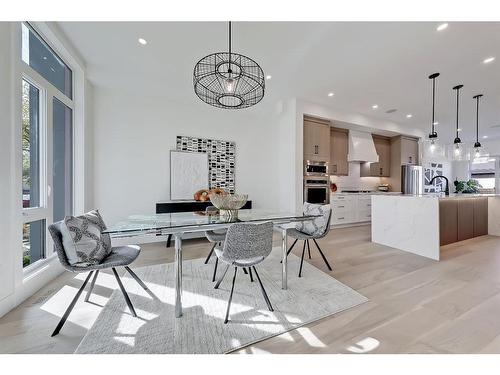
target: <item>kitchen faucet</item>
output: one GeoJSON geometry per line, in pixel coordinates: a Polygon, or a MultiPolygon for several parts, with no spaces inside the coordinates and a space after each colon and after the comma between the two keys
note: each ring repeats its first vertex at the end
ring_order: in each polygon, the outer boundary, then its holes
{"type": "Polygon", "coordinates": [[[442,175],[436,175],[431,179],[429,184],[431,185],[435,179],[440,178],[441,178],[445,179],[446,183],[445,188],[445,195],[448,196],[449,196],[449,182],[448,178],[442,175]]]}

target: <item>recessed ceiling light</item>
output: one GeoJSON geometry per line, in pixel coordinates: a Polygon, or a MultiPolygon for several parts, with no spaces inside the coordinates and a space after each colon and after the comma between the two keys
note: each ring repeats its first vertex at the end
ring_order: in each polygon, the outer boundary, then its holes
{"type": "Polygon", "coordinates": [[[485,135],[484,134],[483,139],[487,139],[488,137],[489,136],[485,135]]]}
{"type": "Polygon", "coordinates": [[[144,39],[143,38],[139,38],[138,41],[141,45],[146,45],[148,42],[144,39]]]}
{"type": "Polygon", "coordinates": [[[376,104],[374,105],[372,105],[372,109],[377,109],[378,107],[378,105],[376,104]]]}
{"type": "Polygon", "coordinates": [[[412,114],[408,114],[407,113],[406,118],[412,118],[412,114]]]}
{"type": "Polygon", "coordinates": [[[437,125],[440,123],[437,121],[436,121],[432,124],[437,125]]]}
{"type": "Polygon", "coordinates": [[[268,80],[269,80],[273,77],[271,75],[267,75],[266,78],[268,80]]]}
{"type": "Polygon", "coordinates": [[[331,92],[329,93],[328,94],[329,98],[330,97],[334,96],[334,94],[335,93],[331,92]]]}
{"type": "Polygon", "coordinates": [[[445,30],[448,26],[448,23],[442,23],[444,24],[440,24],[437,28],[436,30],[439,31],[445,30]]]}
{"type": "Polygon", "coordinates": [[[493,62],[495,59],[495,57],[489,57],[483,60],[484,65],[485,64],[487,64],[493,62]]]}

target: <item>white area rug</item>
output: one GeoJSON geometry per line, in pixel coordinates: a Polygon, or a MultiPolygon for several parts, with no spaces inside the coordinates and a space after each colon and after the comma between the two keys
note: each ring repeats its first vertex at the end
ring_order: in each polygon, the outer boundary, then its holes
{"type": "MultiPolygon", "coordinates": [[[[230,268],[219,290],[214,289],[211,281],[214,259],[207,265],[203,264],[204,259],[185,261],[183,268],[183,318],[174,318],[174,272],[173,264],[156,265],[134,269],[158,299],[150,297],[130,276],[122,278],[139,318],[131,317],[120,290],[115,290],[93,326],[77,348],[76,353],[225,353],[241,347],[288,331],[368,301],[365,297],[304,261],[302,278],[297,278],[300,258],[290,254],[288,264],[288,290],[281,290],[281,249],[275,248],[270,256],[257,269],[275,311],[268,311],[255,276],[253,283],[239,268],[228,325],[224,320],[234,268],[230,268]]],[[[220,266],[218,276],[225,266],[220,266]]]]}

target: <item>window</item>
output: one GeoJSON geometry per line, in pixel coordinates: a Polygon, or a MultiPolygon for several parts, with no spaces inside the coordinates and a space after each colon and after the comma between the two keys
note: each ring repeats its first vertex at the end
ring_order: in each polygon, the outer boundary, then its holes
{"type": "Polygon", "coordinates": [[[68,67],[31,27],[28,23],[22,23],[22,60],[58,89],[69,98],[72,99],[72,71],[68,67]]]}
{"type": "Polygon", "coordinates": [[[73,160],[72,156],[73,140],[72,117],[72,109],[68,107],[56,98],[54,98],[53,103],[53,164],[52,172],[53,178],[53,221],[60,221],[67,215],[72,214],[72,178],[73,160]]]}
{"type": "Polygon", "coordinates": [[[33,265],[52,254],[51,239],[47,232],[47,226],[73,213],[73,116],[74,104],[72,100],[72,72],[30,25],[21,23],[21,31],[22,54],[20,61],[22,75],[21,86],[22,133],[19,148],[21,153],[22,167],[22,243],[22,252],[19,256],[19,261],[28,273],[33,265]]]}
{"type": "Polygon", "coordinates": [[[479,191],[483,193],[495,193],[495,185],[496,181],[495,176],[495,158],[484,158],[482,159],[478,159],[471,163],[471,178],[478,181],[480,185],[479,191]]]}
{"type": "Polygon", "coordinates": [[[23,226],[23,267],[26,267],[32,264],[41,259],[45,258],[45,220],[39,220],[34,222],[24,223],[23,226]]]}
{"type": "Polygon", "coordinates": [[[40,94],[39,89],[25,80],[22,83],[22,196],[23,208],[39,207],[40,203],[40,105],[40,94]]]}

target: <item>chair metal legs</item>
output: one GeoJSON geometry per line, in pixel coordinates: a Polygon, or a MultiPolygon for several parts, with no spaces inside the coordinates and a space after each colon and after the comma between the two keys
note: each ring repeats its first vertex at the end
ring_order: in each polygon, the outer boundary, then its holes
{"type": "Polygon", "coordinates": [[[89,289],[85,298],[85,302],[88,302],[90,298],[92,292],[94,288],[95,284],[96,281],[99,273],[99,270],[96,270],[93,278],[90,285],[89,289]]]}
{"type": "Polygon", "coordinates": [[[112,270],[118,283],[121,290],[124,296],[126,302],[131,313],[134,317],[137,317],[137,315],[130,299],[127,293],[115,268],[113,266],[112,270]]]}
{"type": "Polygon", "coordinates": [[[270,301],[264,287],[262,282],[256,269],[254,265],[253,267],[252,267],[255,273],[257,278],[260,285],[261,290],[266,303],[268,307],[269,311],[274,311],[270,301]]]}
{"type": "Polygon", "coordinates": [[[217,244],[217,242],[215,242],[212,247],[204,263],[205,264],[207,264],[209,261],[212,255],[217,244]]]}
{"type": "Polygon", "coordinates": [[[214,287],[214,289],[218,289],[224,278],[230,266],[231,265],[227,265],[221,277],[218,281],[214,287]]]}
{"type": "Polygon", "coordinates": [[[235,267],[231,290],[228,302],[226,314],[224,322],[226,324],[228,323],[229,317],[230,307],[233,295],[235,282],[236,278],[237,272],[238,267],[235,267]]]}
{"type": "Polygon", "coordinates": [[[303,246],[302,254],[301,256],[301,260],[300,264],[299,273],[298,277],[301,277],[302,270],[304,257],[305,252],[306,244],[307,241],[305,239],[303,246]]]}
{"type": "Polygon", "coordinates": [[[309,240],[307,240],[307,246],[308,256],[310,260],[311,258],[311,254],[310,249],[309,240]]]}
{"type": "Polygon", "coordinates": [[[91,271],[80,288],[70,304],[66,310],[63,316],[56,327],[51,336],[52,337],[57,335],[58,334],[65,323],[67,319],[79,298],[87,284],[92,275],[93,275],[94,271],[91,271]]]}
{"type": "Polygon", "coordinates": [[[217,269],[218,265],[218,257],[216,257],[216,259],[213,272],[212,282],[215,282],[216,278],[217,269]]]}
{"type": "Polygon", "coordinates": [[[252,267],[249,267],[249,274],[251,282],[255,281],[253,280],[252,267]]]}
{"type": "Polygon", "coordinates": [[[319,252],[327,266],[330,271],[332,271],[332,269],[326,258],[318,244],[316,240],[317,239],[313,239],[314,242],[319,252]]]}
{"type": "MultiPolygon", "coordinates": [[[[295,239],[295,240],[291,246],[288,250],[286,255],[288,256],[297,242],[298,240],[299,239],[295,239]]],[[[282,260],[279,262],[282,263],[282,260]]]]}

